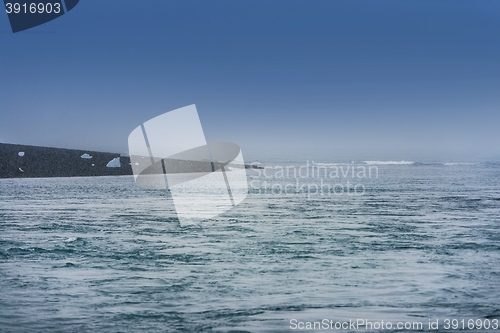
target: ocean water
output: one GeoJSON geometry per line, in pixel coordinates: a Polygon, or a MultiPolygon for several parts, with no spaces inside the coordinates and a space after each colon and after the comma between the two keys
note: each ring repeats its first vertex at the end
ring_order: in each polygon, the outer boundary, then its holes
{"type": "MultiPolygon", "coordinates": [[[[180,225],[166,200],[166,192],[140,190],[129,176],[106,177],[31,179],[0,179],[0,332],[296,332],[290,321],[306,323],[326,319],[338,322],[361,319],[373,322],[423,322],[423,331],[446,331],[445,319],[492,321],[500,319],[500,163],[442,163],[384,162],[370,161],[355,164],[324,164],[312,174],[310,165],[295,174],[303,164],[286,163],[261,170],[248,170],[250,193],[242,204],[216,218],[191,225],[180,225]],[[428,329],[428,320],[439,320],[439,329],[428,329]],[[371,177],[359,173],[373,166],[371,177]],[[345,190],[347,182],[356,187],[356,192],[345,190]]],[[[392,328],[367,331],[411,331],[392,328]]]]}

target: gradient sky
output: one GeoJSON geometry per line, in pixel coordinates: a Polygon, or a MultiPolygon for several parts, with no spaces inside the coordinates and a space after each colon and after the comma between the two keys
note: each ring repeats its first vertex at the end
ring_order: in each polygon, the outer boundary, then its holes
{"type": "Polygon", "coordinates": [[[83,0],[70,13],[44,25],[16,34],[11,32],[6,13],[0,15],[0,142],[119,152],[126,150],[128,134],[139,124],[166,111],[196,103],[208,141],[228,141],[238,143],[246,156],[256,159],[272,156],[315,156],[330,161],[347,155],[365,158],[415,159],[419,156],[457,159],[500,158],[500,1],[425,1],[319,1],[245,1],[83,0]]]}

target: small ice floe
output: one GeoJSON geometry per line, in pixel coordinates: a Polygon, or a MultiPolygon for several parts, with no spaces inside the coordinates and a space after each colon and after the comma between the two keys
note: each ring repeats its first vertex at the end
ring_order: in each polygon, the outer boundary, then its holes
{"type": "Polygon", "coordinates": [[[25,154],[25,152],[18,152],[18,156],[23,157],[25,154]]]}
{"type": "Polygon", "coordinates": [[[107,163],[106,167],[113,168],[117,168],[121,167],[120,160],[120,159],[121,158],[118,157],[114,158],[114,159],[107,163]]]}
{"type": "Polygon", "coordinates": [[[87,153],[85,153],[79,157],[83,158],[81,159],[92,159],[92,156],[87,153]]]}
{"type": "Polygon", "coordinates": [[[19,167],[19,169],[18,167],[19,171],[24,172],[24,170],[23,169],[19,167]]]}
{"type": "Polygon", "coordinates": [[[96,166],[94,165],[96,164],[91,164],[92,167],[96,166]]]}
{"type": "Polygon", "coordinates": [[[134,165],[138,166],[140,164],[137,162],[136,161],[134,165]]]}

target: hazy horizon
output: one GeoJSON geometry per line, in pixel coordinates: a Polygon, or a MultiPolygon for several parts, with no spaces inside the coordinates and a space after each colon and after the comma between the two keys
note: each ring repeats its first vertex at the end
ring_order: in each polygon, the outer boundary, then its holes
{"type": "Polygon", "coordinates": [[[6,15],[0,15],[0,38],[4,46],[0,55],[0,75],[3,83],[0,92],[0,142],[115,152],[127,151],[127,136],[139,124],[165,112],[195,103],[208,141],[227,141],[239,144],[247,158],[258,159],[270,156],[299,156],[305,159],[319,156],[325,159],[360,157],[366,159],[450,159],[455,160],[500,159],[500,121],[500,42],[498,12],[500,4],[494,1],[474,2],[392,1],[339,1],[242,3],[233,1],[201,2],[156,2],[140,7],[130,0],[123,0],[118,7],[115,2],[84,1],[68,15],[36,28],[12,35],[6,15]]]}

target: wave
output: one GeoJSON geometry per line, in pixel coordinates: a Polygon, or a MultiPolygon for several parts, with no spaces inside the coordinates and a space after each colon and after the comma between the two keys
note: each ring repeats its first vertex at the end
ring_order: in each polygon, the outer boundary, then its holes
{"type": "MultiPolygon", "coordinates": [[[[324,163],[320,162],[308,161],[305,163],[293,165],[269,165],[264,167],[267,169],[284,169],[289,168],[291,169],[303,167],[324,167],[328,168],[342,166],[370,165],[405,165],[428,166],[472,166],[482,164],[482,162],[439,162],[435,161],[431,162],[426,161],[426,162],[413,161],[403,160],[399,161],[383,160],[367,160],[358,162],[354,161],[350,162],[342,162],[324,163]]],[[[487,162],[490,164],[500,164],[493,162],[487,162]]]]}
{"type": "Polygon", "coordinates": [[[464,162],[444,162],[446,163],[441,163],[446,166],[450,166],[467,165],[475,165],[478,163],[464,162]]]}
{"type": "Polygon", "coordinates": [[[413,161],[406,161],[402,160],[404,161],[364,161],[365,164],[370,165],[411,165],[416,163],[413,161]]]}
{"type": "Polygon", "coordinates": [[[314,162],[313,161],[312,166],[325,167],[341,166],[346,165],[352,165],[359,164],[354,162],[348,163],[322,163],[314,162]]]}

